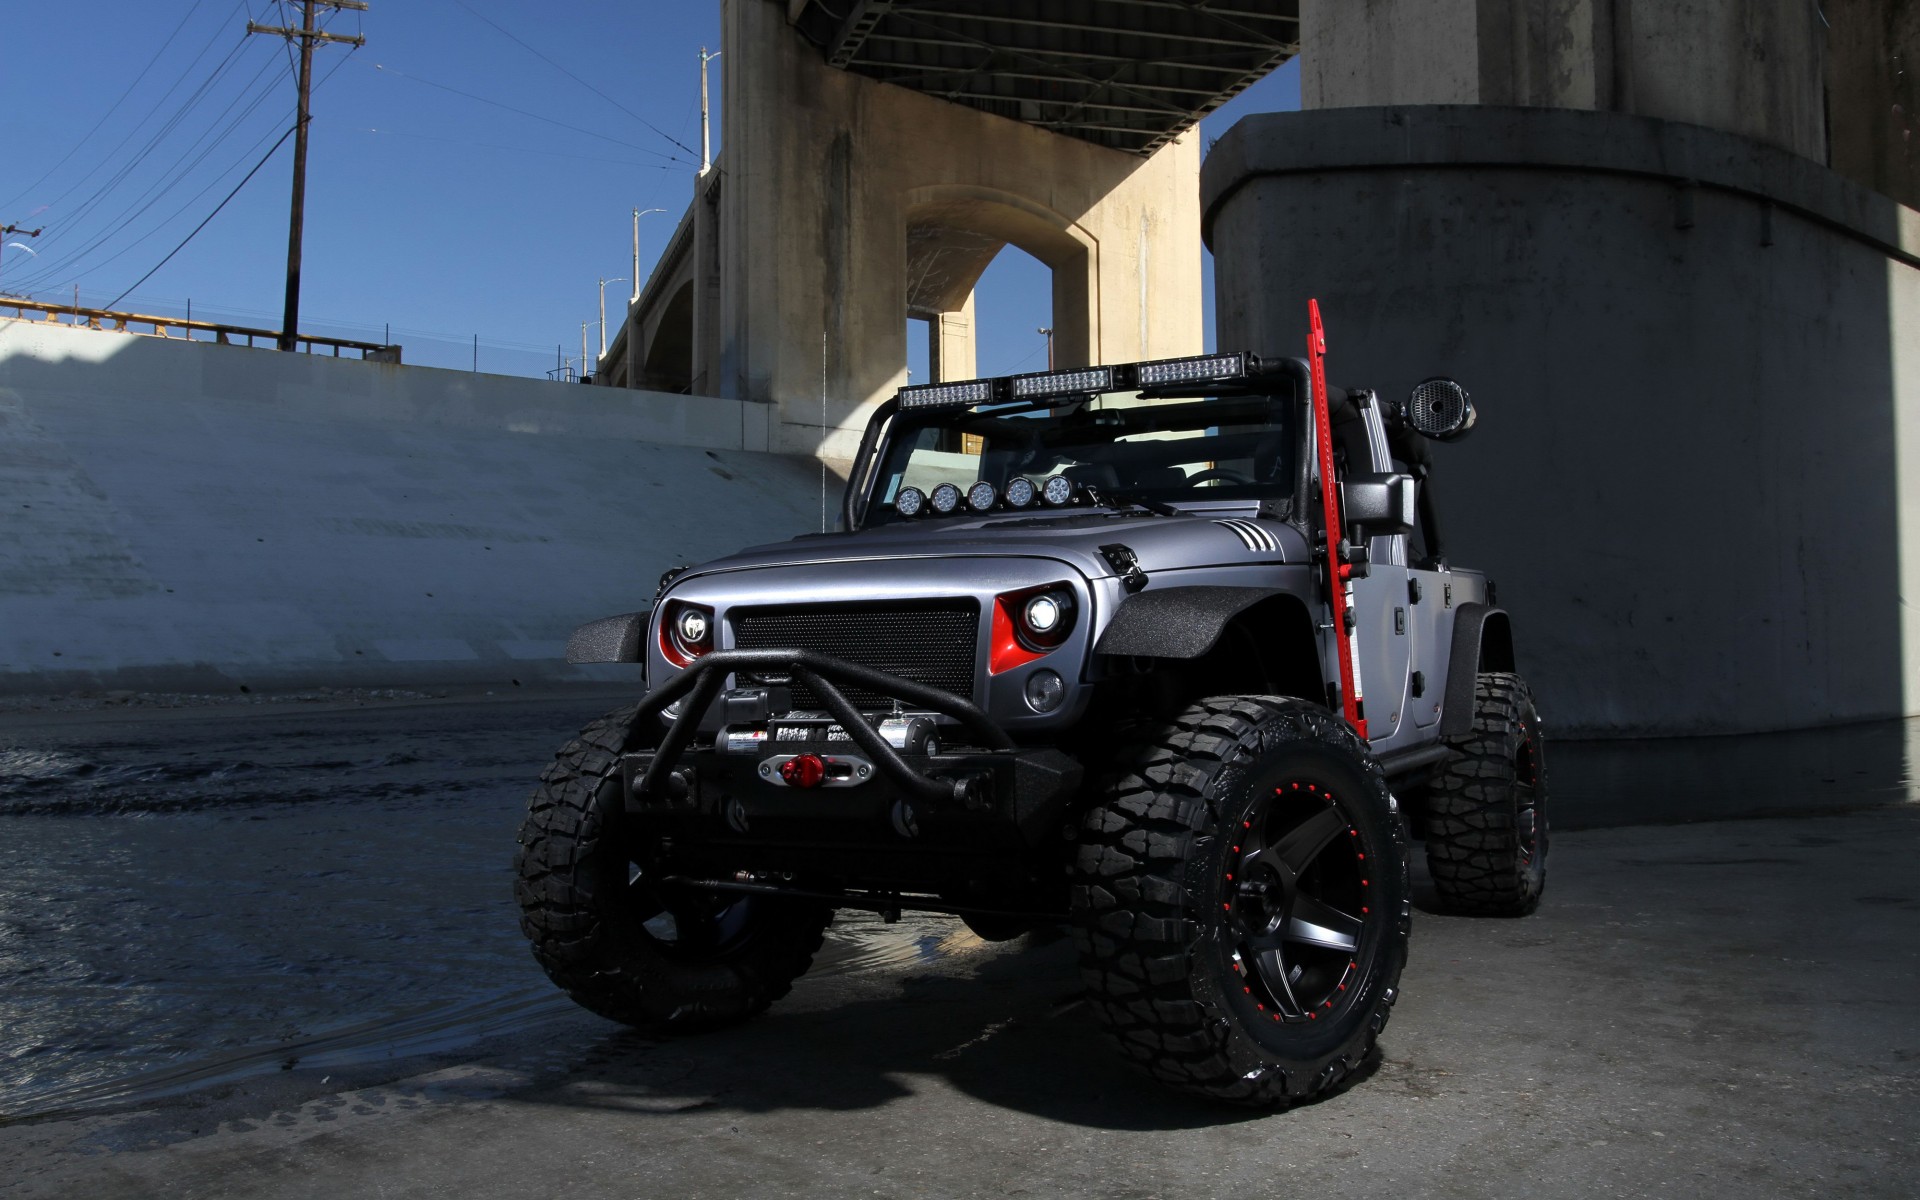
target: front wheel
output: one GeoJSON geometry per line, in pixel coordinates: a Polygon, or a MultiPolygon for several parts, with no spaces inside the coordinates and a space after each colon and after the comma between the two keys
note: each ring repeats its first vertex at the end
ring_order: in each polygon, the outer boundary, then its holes
{"type": "Polygon", "coordinates": [[[1076,858],[1073,898],[1082,968],[1095,1010],[1124,1054],[1150,1075],[1183,1090],[1244,1105],[1296,1103],[1332,1088],[1365,1061],[1396,997],[1410,930],[1405,838],[1392,798],[1365,745],[1335,714],[1301,700],[1273,697],[1226,697],[1199,701],[1137,751],[1083,823],[1076,858]]]}
{"type": "Polygon", "coordinates": [[[658,1032],[682,1032],[728,1025],[755,1015],[788,992],[819,948],[832,911],[815,902],[720,893],[665,884],[644,857],[641,819],[624,813],[619,756],[634,745],[634,711],[627,708],[589,725],[563,749],[542,776],[521,831],[515,865],[522,928],[547,975],[583,1007],[610,1019],[658,1032]]]}

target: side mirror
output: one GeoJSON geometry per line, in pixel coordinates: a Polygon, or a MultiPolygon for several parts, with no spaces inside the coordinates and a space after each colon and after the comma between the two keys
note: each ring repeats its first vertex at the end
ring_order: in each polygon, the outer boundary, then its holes
{"type": "Polygon", "coordinates": [[[1437,441],[1453,441],[1465,435],[1475,425],[1476,413],[1466,390],[1455,381],[1441,376],[1418,383],[1411,393],[1405,415],[1406,422],[1421,434],[1437,441]]]}
{"type": "Polygon", "coordinates": [[[1410,532],[1415,524],[1416,489],[1413,478],[1408,474],[1385,473],[1351,475],[1342,485],[1342,517],[1349,527],[1362,526],[1369,536],[1387,536],[1410,532]]]}

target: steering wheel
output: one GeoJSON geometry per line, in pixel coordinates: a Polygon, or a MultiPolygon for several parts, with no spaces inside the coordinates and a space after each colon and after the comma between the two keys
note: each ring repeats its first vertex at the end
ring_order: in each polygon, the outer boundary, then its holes
{"type": "Polygon", "coordinates": [[[1187,477],[1186,482],[1187,486],[1194,487],[1204,482],[1216,480],[1243,485],[1250,485],[1254,483],[1253,479],[1238,471],[1224,468],[1210,468],[1187,477]]]}

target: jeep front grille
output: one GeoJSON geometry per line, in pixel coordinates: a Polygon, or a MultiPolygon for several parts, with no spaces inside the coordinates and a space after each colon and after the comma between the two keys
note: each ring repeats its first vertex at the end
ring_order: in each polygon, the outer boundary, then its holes
{"type": "MultiPolygon", "coordinates": [[[[810,650],[946,691],[973,701],[980,606],[971,598],[734,609],[729,615],[738,649],[796,648],[810,650]]],[[[844,694],[860,709],[869,710],[890,708],[891,699],[861,688],[843,687],[844,694]]],[[[795,708],[818,710],[823,706],[809,688],[793,686],[795,708]]],[[[786,681],[763,676],[764,683],[786,681]]]]}

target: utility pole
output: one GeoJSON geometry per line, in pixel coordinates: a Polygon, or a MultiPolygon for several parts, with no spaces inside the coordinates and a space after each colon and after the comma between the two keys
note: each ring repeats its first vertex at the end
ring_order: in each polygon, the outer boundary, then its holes
{"type": "Polygon", "coordinates": [[[701,118],[702,158],[699,175],[703,177],[711,170],[710,137],[709,133],[708,64],[711,60],[721,56],[721,52],[708,53],[703,45],[700,50],[701,84],[700,112],[701,118]]]}
{"type": "Polygon", "coordinates": [[[1047,356],[1047,369],[1050,371],[1054,369],[1054,349],[1053,338],[1054,330],[1050,327],[1040,327],[1036,331],[1046,338],[1047,356]]]}
{"type": "Polygon", "coordinates": [[[311,66],[314,44],[328,42],[351,44],[357,48],[365,44],[365,37],[336,35],[316,30],[314,17],[316,5],[338,10],[367,11],[368,5],[362,0],[302,0],[303,18],[300,29],[259,25],[249,19],[246,30],[250,34],[270,34],[301,42],[297,85],[298,93],[285,305],[282,330],[277,343],[279,350],[294,351],[298,338],[298,318],[308,127],[310,116],[311,66]]]}
{"type": "Polygon", "coordinates": [[[16,233],[29,237],[37,237],[43,232],[44,227],[28,230],[20,226],[11,223],[0,226],[0,256],[4,251],[5,237],[16,233]]]}

